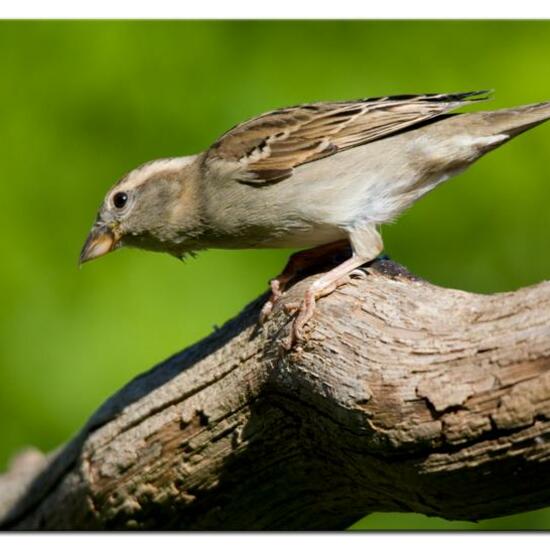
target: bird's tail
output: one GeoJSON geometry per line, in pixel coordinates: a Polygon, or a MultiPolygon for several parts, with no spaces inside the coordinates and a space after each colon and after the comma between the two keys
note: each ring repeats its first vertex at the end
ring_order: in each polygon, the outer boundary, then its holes
{"type": "Polygon", "coordinates": [[[429,167],[428,176],[415,183],[412,196],[415,200],[448,178],[461,172],[482,156],[502,145],[518,135],[550,119],[550,101],[511,108],[489,111],[445,115],[441,120],[428,126],[423,130],[421,151],[430,150],[426,163],[429,167]],[[431,147],[425,148],[427,142],[431,147]]]}
{"type": "Polygon", "coordinates": [[[477,129],[480,133],[487,136],[500,134],[506,136],[510,139],[542,123],[550,118],[550,102],[539,103],[504,109],[474,113],[471,112],[469,116],[477,118],[477,129]]]}

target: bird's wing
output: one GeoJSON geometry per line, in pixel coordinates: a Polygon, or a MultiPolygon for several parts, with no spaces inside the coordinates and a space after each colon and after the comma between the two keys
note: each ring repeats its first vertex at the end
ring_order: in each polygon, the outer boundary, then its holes
{"type": "Polygon", "coordinates": [[[465,104],[488,99],[487,91],[459,93],[392,96],[342,102],[305,104],[269,112],[236,126],[220,137],[205,154],[204,161],[210,168],[233,173],[236,180],[253,185],[272,184],[288,178],[296,167],[337,153],[344,150],[384,138],[427,121],[465,104]]]}

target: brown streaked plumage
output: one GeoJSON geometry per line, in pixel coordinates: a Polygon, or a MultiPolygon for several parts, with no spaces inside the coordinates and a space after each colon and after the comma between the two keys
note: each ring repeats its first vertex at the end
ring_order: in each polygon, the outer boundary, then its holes
{"type": "Polygon", "coordinates": [[[272,111],[236,126],[222,136],[204,154],[152,161],[132,171],[109,191],[81,254],[81,263],[124,245],[166,252],[179,257],[204,248],[228,248],[315,247],[293,256],[284,272],[271,282],[272,296],[262,310],[262,320],[268,317],[274,304],[286,286],[304,266],[317,263],[323,256],[343,247],[351,247],[351,257],[319,278],[306,292],[291,331],[290,342],[304,337],[304,327],[313,314],[316,299],[331,292],[346,280],[350,272],[378,255],[383,247],[378,226],[394,219],[404,210],[443,181],[461,172],[481,156],[522,132],[550,118],[550,102],[500,110],[459,114],[448,113],[458,107],[486,99],[486,92],[393,96],[345,102],[317,103],[272,111]]]}
{"type": "Polygon", "coordinates": [[[486,91],[453,94],[434,94],[393,96],[354,101],[310,104],[272,111],[235,127],[222,136],[209,150],[207,159],[219,159],[240,162],[246,169],[239,177],[239,181],[255,184],[275,183],[290,176],[296,167],[348,149],[383,138],[443,114],[460,106],[487,99],[486,91]]]}

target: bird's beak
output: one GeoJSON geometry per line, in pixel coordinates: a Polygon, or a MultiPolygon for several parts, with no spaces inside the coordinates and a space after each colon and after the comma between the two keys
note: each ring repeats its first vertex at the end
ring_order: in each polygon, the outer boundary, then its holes
{"type": "Polygon", "coordinates": [[[87,238],[80,254],[79,265],[90,260],[100,257],[115,249],[119,239],[113,230],[113,228],[101,221],[97,221],[94,225],[87,238]]]}

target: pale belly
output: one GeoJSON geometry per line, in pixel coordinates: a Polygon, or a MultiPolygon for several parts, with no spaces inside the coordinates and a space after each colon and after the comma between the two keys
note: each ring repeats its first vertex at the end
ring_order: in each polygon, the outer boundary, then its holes
{"type": "Polygon", "coordinates": [[[248,227],[240,226],[237,231],[219,235],[215,238],[206,236],[196,243],[195,248],[244,249],[255,248],[259,249],[266,248],[311,248],[345,239],[349,236],[346,231],[339,227],[328,225],[319,225],[305,223],[289,227],[286,223],[278,227],[248,227]]]}
{"type": "Polygon", "coordinates": [[[347,238],[348,233],[336,226],[326,226],[315,226],[307,230],[295,230],[289,233],[269,236],[251,245],[254,248],[305,248],[314,247],[342,240],[347,238]]]}

